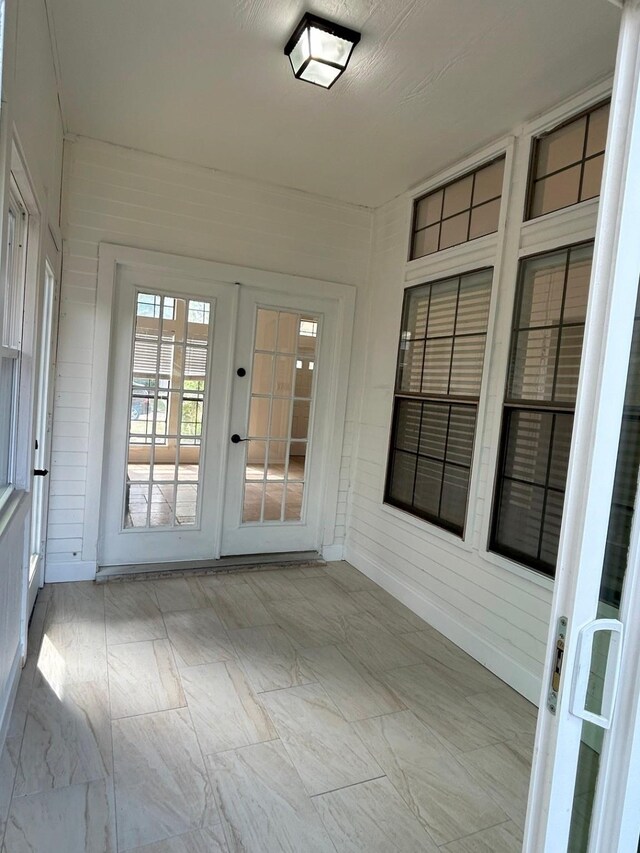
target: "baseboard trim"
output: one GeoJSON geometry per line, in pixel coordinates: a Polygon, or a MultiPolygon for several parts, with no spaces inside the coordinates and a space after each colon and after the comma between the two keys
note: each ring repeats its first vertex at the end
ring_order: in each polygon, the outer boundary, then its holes
{"type": "Polygon", "coordinates": [[[2,753],[9,728],[9,725],[22,670],[21,663],[22,654],[20,646],[18,643],[4,690],[5,695],[2,700],[2,712],[0,716],[0,754],[2,753]]]}
{"type": "Polygon", "coordinates": [[[420,617],[535,705],[539,705],[541,685],[539,678],[482,638],[429,601],[422,592],[401,581],[389,571],[347,544],[344,550],[344,559],[383,588],[420,617]]]}
{"type": "Polygon", "coordinates": [[[95,580],[97,567],[96,562],[92,561],[54,562],[47,560],[45,567],[45,583],[55,583],[88,580],[95,580]]]}
{"type": "Polygon", "coordinates": [[[344,545],[340,544],[333,544],[331,545],[323,546],[322,551],[322,556],[325,561],[329,562],[342,560],[344,557],[344,545]]]}

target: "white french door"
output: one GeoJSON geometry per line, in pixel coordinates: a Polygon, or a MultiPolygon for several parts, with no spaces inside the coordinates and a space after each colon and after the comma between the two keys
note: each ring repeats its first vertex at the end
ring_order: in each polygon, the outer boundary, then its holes
{"type": "Polygon", "coordinates": [[[327,439],[332,428],[331,377],[336,367],[336,344],[337,302],[330,300],[242,287],[240,293],[233,393],[222,548],[223,555],[317,550],[322,544],[323,462],[327,454],[327,439]]]}
{"type": "Polygon", "coordinates": [[[134,267],[118,266],[114,315],[106,439],[100,558],[101,565],[115,565],[208,559],[219,550],[219,518],[222,511],[224,464],[227,436],[226,402],[228,398],[235,313],[236,288],[228,283],[196,280],[148,272],[134,267]]]}
{"type": "Polygon", "coordinates": [[[638,294],[640,267],[640,0],[628,0],[623,8],[582,361],[558,561],[558,569],[534,757],[524,848],[529,853],[637,853],[640,849],[640,527],[638,480],[640,457],[640,312],[638,294]]]}
{"type": "Polygon", "coordinates": [[[279,288],[271,286],[267,272],[257,286],[206,280],[153,271],[142,266],[117,264],[105,437],[99,564],[103,566],[208,561],[224,556],[320,550],[335,520],[354,295],[341,286],[326,284],[329,296],[316,296],[317,284],[278,276],[279,288]]]}

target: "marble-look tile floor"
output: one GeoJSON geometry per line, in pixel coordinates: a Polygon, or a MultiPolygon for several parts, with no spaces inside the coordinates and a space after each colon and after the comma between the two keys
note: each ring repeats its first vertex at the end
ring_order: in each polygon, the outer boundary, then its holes
{"type": "Polygon", "coordinates": [[[344,562],[319,566],[97,584],[90,582],[60,584],[40,591],[31,625],[28,659],[21,678],[8,737],[0,761],[0,837],[2,853],[402,853],[513,853],[521,849],[536,713],[533,706],[351,566],[344,562]]]}

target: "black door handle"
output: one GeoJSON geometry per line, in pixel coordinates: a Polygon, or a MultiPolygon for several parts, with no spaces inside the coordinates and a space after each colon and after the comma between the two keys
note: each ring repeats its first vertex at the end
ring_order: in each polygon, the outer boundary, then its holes
{"type": "Polygon", "coordinates": [[[240,437],[240,435],[236,433],[231,436],[231,442],[235,444],[237,444],[244,441],[249,441],[249,439],[245,438],[244,439],[240,437]]]}
{"type": "Polygon", "coordinates": [[[39,476],[43,477],[48,475],[49,472],[48,469],[34,469],[33,471],[33,475],[35,476],[39,476]]]}

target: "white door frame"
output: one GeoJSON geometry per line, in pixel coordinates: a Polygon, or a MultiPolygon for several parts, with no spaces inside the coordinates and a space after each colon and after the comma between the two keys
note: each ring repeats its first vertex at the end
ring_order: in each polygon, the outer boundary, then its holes
{"type": "Polygon", "coordinates": [[[337,367],[333,392],[336,421],[326,448],[327,463],[323,470],[324,475],[321,522],[323,534],[322,546],[326,549],[333,545],[338,498],[340,469],[344,434],[356,293],[355,287],[334,282],[284,274],[108,243],[101,243],[99,247],[98,280],[92,375],[92,397],[90,413],[85,522],[81,565],[76,566],[76,576],[94,577],[97,566],[100,503],[103,485],[103,469],[108,389],[104,377],[104,365],[110,364],[114,296],[118,264],[149,271],[228,283],[231,287],[237,284],[274,291],[323,296],[338,302],[337,367]]]}
{"type": "MultiPolygon", "coordinates": [[[[640,267],[640,10],[640,0],[629,0],[623,10],[594,253],[592,274],[561,536],[559,545],[557,578],[552,608],[523,849],[528,853],[559,853],[567,849],[582,722],[569,708],[576,667],[577,642],[580,629],[596,617],[622,417],[640,267]],[[557,624],[562,615],[569,618],[558,704],[555,716],[546,708],[546,699],[554,667],[557,624]]],[[[614,808],[626,805],[627,833],[633,822],[629,810],[634,792],[620,792],[621,803],[604,802],[603,790],[614,785],[613,762],[625,737],[629,756],[630,737],[635,736],[633,758],[637,766],[628,768],[638,773],[638,681],[628,682],[635,665],[630,659],[633,643],[637,655],[639,638],[630,634],[625,642],[620,699],[613,727],[601,757],[601,777],[595,803],[590,850],[599,853],[636,849],[611,846],[612,835],[600,844],[605,826],[611,831],[614,808]]],[[[638,562],[630,550],[627,585],[620,620],[624,619],[637,587],[638,562]]]]}
{"type": "MultiPolygon", "coordinates": [[[[49,230],[44,240],[42,273],[39,288],[37,320],[37,343],[34,397],[34,438],[42,445],[33,452],[34,466],[50,470],[53,438],[53,405],[59,320],[61,255],[52,234],[49,230]],[[44,325],[47,294],[45,284],[50,271],[53,282],[46,330],[44,325]]],[[[48,475],[39,480],[40,498],[38,502],[35,475],[32,477],[32,500],[29,539],[30,543],[29,576],[37,574],[36,588],[42,588],[45,579],[46,549],[50,479],[48,475]],[[34,544],[33,537],[37,531],[39,541],[34,544]]],[[[29,595],[36,597],[31,589],[29,595]]]]}

